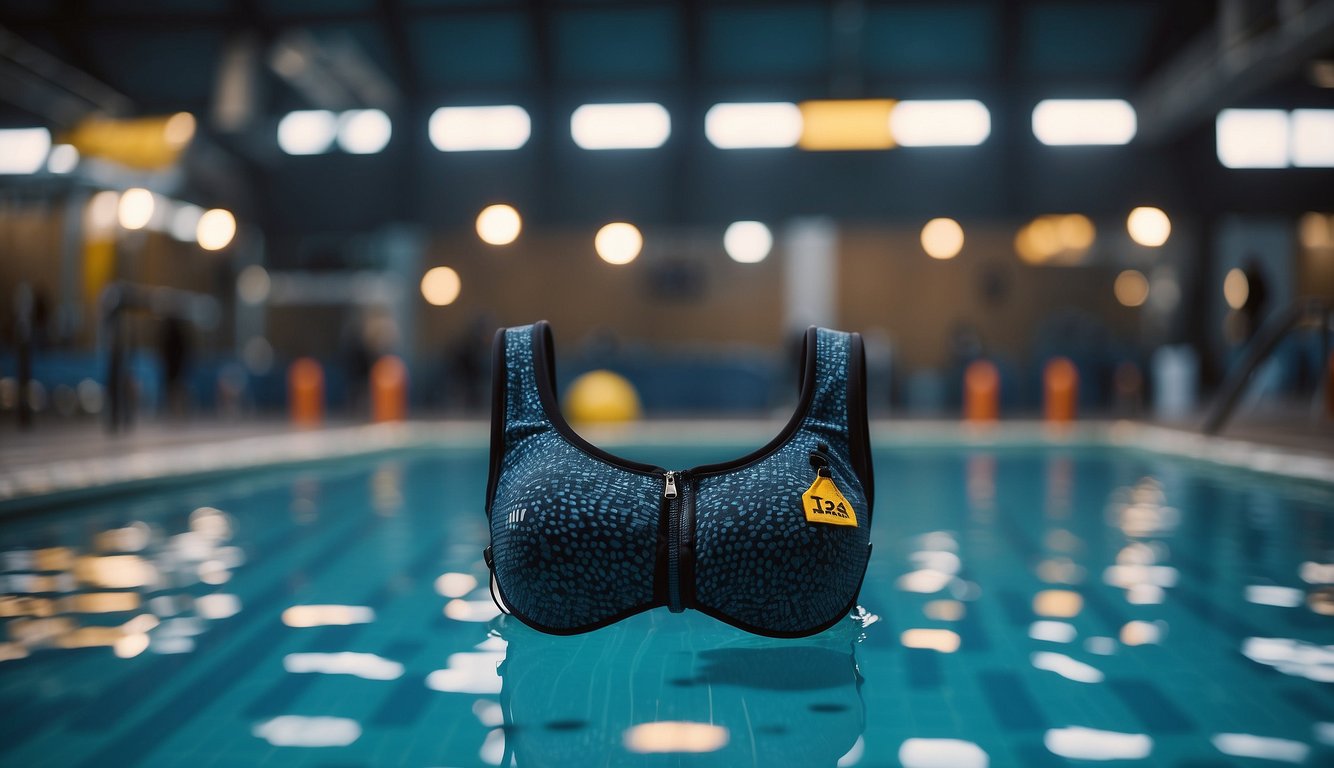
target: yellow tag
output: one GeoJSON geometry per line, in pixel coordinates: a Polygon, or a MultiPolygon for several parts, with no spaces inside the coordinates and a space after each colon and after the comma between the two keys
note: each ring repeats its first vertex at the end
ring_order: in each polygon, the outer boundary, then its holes
{"type": "Polygon", "coordinates": [[[838,490],[831,477],[819,475],[810,487],[802,496],[802,500],[806,518],[809,522],[858,527],[854,508],[838,490]]]}

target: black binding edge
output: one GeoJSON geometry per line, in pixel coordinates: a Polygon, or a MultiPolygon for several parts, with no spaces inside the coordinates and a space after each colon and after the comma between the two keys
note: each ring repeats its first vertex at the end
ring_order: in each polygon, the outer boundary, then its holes
{"type": "Polygon", "coordinates": [[[492,348],[492,399],[489,472],[485,504],[486,513],[489,522],[504,454],[507,377],[505,349],[506,329],[502,328],[495,333],[492,348]]]}
{"type": "Polygon", "coordinates": [[[592,457],[616,467],[643,474],[662,475],[666,470],[662,467],[621,458],[589,443],[569,426],[561,412],[557,398],[552,335],[549,323],[543,319],[533,324],[532,345],[536,381],[540,401],[548,421],[570,444],[592,457]]]}
{"type": "Polygon", "coordinates": [[[650,601],[620,612],[592,623],[573,627],[554,627],[537,622],[518,610],[514,605],[505,595],[501,580],[497,577],[495,581],[495,588],[499,593],[502,600],[509,609],[508,614],[518,619],[526,625],[539,631],[549,634],[566,636],[586,633],[605,627],[635,615],[660,606],[661,603],[650,601]]]}
{"type": "Polygon", "coordinates": [[[761,627],[742,621],[734,619],[703,604],[693,605],[694,609],[726,624],[751,633],[772,638],[789,639],[808,637],[822,632],[847,619],[858,603],[859,595],[871,557],[872,545],[867,543],[866,556],[857,586],[846,606],[828,620],[811,628],[792,631],[778,631],[761,627]]]}
{"type": "Polygon", "coordinates": [[[874,472],[870,444],[867,403],[865,351],[861,334],[853,332],[851,336],[847,369],[847,412],[850,458],[861,482],[867,503],[868,525],[874,500],[874,472]]]}
{"type": "Polygon", "coordinates": [[[700,466],[686,471],[690,476],[697,477],[731,471],[762,460],[783,447],[798,430],[806,418],[816,390],[817,345],[816,341],[818,330],[815,326],[810,326],[805,333],[801,362],[801,383],[798,403],[788,422],[778,434],[762,447],[748,454],[733,460],[700,466]]]}

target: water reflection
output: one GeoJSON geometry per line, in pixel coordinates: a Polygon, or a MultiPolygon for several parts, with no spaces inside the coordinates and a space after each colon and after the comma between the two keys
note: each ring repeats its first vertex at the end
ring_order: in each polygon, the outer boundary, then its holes
{"type": "Polygon", "coordinates": [[[159,653],[185,653],[194,650],[194,638],[206,631],[207,622],[227,619],[242,611],[240,596],[208,589],[226,583],[246,559],[243,549],[231,543],[235,527],[230,515],[211,506],[196,507],[178,528],[138,521],[82,533],[83,543],[29,548],[10,548],[0,553],[0,614],[8,640],[0,644],[0,662],[28,658],[33,652],[107,647],[115,658],[130,659],[150,650],[159,653]]]}
{"type": "MultiPolygon", "coordinates": [[[[799,640],[770,640],[735,631],[705,617],[648,613],[598,632],[567,638],[542,635],[506,617],[497,618],[491,649],[503,642],[505,650],[451,655],[447,669],[432,673],[433,687],[481,689],[486,665],[499,656],[499,703],[504,721],[482,747],[482,758],[495,757],[496,743],[504,743],[497,764],[536,765],[638,765],[637,753],[696,753],[691,765],[835,766],[858,746],[866,720],[855,650],[871,618],[852,619],[816,637],[799,640]]],[[[483,705],[481,719],[493,713],[483,705]]]]}

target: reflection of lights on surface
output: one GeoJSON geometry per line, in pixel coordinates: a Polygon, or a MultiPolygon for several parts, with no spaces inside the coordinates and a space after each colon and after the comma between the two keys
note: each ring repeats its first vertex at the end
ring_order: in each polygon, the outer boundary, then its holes
{"type": "Polygon", "coordinates": [[[435,582],[435,589],[442,596],[453,598],[463,597],[477,587],[478,581],[473,575],[463,573],[449,572],[438,577],[435,582]]]}
{"type": "Polygon", "coordinates": [[[1334,647],[1317,645],[1312,643],[1286,638],[1270,638],[1248,637],[1242,644],[1242,654],[1253,661],[1272,667],[1284,674],[1325,683],[1334,682],[1334,647]]]}
{"type": "Polygon", "coordinates": [[[112,645],[114,654],[118,657],[126,659],[136,657],[149,647],[149,638],[147,634],[137,633],[124,636],[116,640],[112,645]]]}
{"type": "Polygon", "coordinates": [[[117,214],[120,225],[124,228],[130,230],[136,230],[144,228],[152,218],[155,207],[154,195],[148,190],[141,188],[133,188],[128,190],[120,197],[117,214]]]}
{"type": "Polygon", "coordinates": [[[766,225],[757,221],[736,221],[726,228],[723,239],[724,248],[729,257],[736,262],[748,264],[761,262],[769,255],[773,244],[772,233],[766,225]]]}
{"type": "Polygon", "coordinates": [[[976,744],[965,740],[936,738],[908,738],[900,747],[898,757],[900,764],[905,768],[987,768],[989,761],[987,753],[976,744]]]}
{"type": "Polygon", "coordinates": [[[197,569],[197,573],[199,580],[203,583],[211,585],[220,585],[229,581],[232,575],[230,570],[218,560],[207,560],[200,563],[197,569]]]}
{"type": "Polygon", "coordinates": [[[1297,763],[1305,763],[1311,748],[1307,744],[1298,741],[1240,733],[1219,733],[1211,737],[1211,743],[1221,752],[1231,756],[1263,759],[1280,762],[1297,763]]]}
{"type": "Polygon", "coordinates": [[[929,618],[941,621],[958,621],[962,619],[965,613],[965,605],[957,600],[933,600],[927,602],[923,607],[924,615],[929,618]]]}
{"type": "Polygon", "coordinates": [[[498,204],[488,206],[481,211],[476,218],[475,229],[481,240],[492,245],[507,245],[517,240],[522,228],[522,219],[517,210],[509,205],[498,204]]]}
{"type": "Polygon", "coordinates": [[[503,728],[495,727],[488,732],[478,753],[479,758],[486,764],[499,766],[505,760],[506,750],[505,740],[506,736],[503,728]]]}
{"type": "Polygon", "coordinates": [[[800,109],[796,104],[784,102],[765,103],[721,103],[713,105],[705,114],[705,135],[714,146],[723,149],[766,148],[794,147],[802,136],[803,122],[800,109]]]}
{"type": "Polygon", "coordinates": [[[952,574],[930,569],[920,569],[901,575],[896,582],[897,589],[907,592],[929,594],[937,592],[949,585],[953,578],[952,574]]]}
{"type": "Polygon", "coordinates": [[[300,747],[343,747],[353,743],[361,736],[361,727],[355,720],[330,716],[310,717],[291,715],[283,715],[255,725],[252,730],[253,735],[266,741],[275,746],[300,747]]]}
{"type": "Polygon", "coordinates": [[[449,601],[444,607],[444,616],[457,621],[478,622],[487,622],[499,615],[499,609],[491,599],[470,601],[459,598],[455,598],[449,601]]]}
{"type": "Polygon", "coordinates": [[[1077,726],[1049,730],[1044,734],[1044,744],[1053,754],[1072,759],[1097,760],[1120,760],[1143,759],[1151,754],[1153,742],[1148,735],[1107,731],[1077,726]]]}
{"type": "Polygon", "coordinates": [[[1030,624],[1028,635],[1033,639],[1043,641],[1059,643],[1070,643],[1076,638],[1077,631],[1073,624],[1064,622],[1045,620],[1039,620],[1030,624]]]}
{"type": "Polygon", "coordinates": [[[1042,581],[1053,584],[1078,584],[1083,581],[1085,573],[1084,568],[1068,557],[1053,557],[1041,561],[1037,568],[1037,574],[1042,581]]]}
{"type": "Polygon", "coordinates": [[[1103,681],[1105,676],[1100,670],[1064,654],[1046,651],[1032,653],[1030,658],[1033,666],[1038,669],[1053,672],[1073,681],[1088,683],[1099,683],[1103,681]]]}
{"type": "Polygon", "coordinates": [[[283,662],[284,668],[289,673],[343,674],[373,680],[394,680],[400,678],[404,672],[403,664],[369,653],[339,652],[337,653],[294,653],[286,655],[283,662]]]}
{"type": "Polygon", "coordinates": [[[1149,296],[1149,282],[1143,273],[1136,270],[1124,270],[1116,277],[1113,287],[1114,295],[1120,304],[1127,307],[1137,307],[1143,305],[1149,296]]]}
{"type": "Polygon", "coordinates": [[[933,650],[942,653],[953,653],[959,649],[961,641],[960,636],[952,630],[940,629],[914,628],[904,631],[901,636],[901,643],[908,648],[933,650]]]}
{"type": "Polygon", "coordinates": [[[583,149],[594,150],[623,149],[647,149],[659,147],[667,141],[671,131],[670,115],[662,105],[655,103],[624,103],[620,104],[584,104],[573,111],[571,118],[571,134],[576,145],[583,149]]]}
{"type": "Polygon", "coordinates": [[[311,155],[326,152],[332,145],[338,132],[338,118],[333,112],[326,110],[303,110],[288,113],[279,122],[277,132],[277,141],[282,151],[290,155],[311,155]]]}
{"type": "Polygon", "coordinates": [[[1049,99],[1038,102],[1032,113],[1032,128],[1034,136],[1042,143],[1049,146],[1072,145],[1125,145],[1136,135],[1137,123],[1135,110],[1128,102],[1118,99],[1049,99]]]}
{"type": "Polygon", "coordinates": [[[446,668],[433,671],[426,676],[425,685],[433,691],[479,694],[500,694],[502,681],[497,671],[497,665],[505,659],[505,651],[501,649],[496,651],[469,652],[449,654],[446,663],[446,668]]]}
{"type": "Polygon", "coordinates": [[[211,251],[221,250],[231,243],[236,233],[237,226],[236,221],[232,213],[224,209],[211,209],[204,212],[199,219],[196,228],[196,239],[201,248],[211,251]]]}
{"type": "Polygon", "coordinates": [[[371,623],[375,620],[375,613],[372,608],[364,606],[340,605],[298,605],[287,608],[282,615],[282,622],[289,627],[304,628],[322,626],[336,626],[371,623]]]}
{"type": "Polygon", "coordinates": [[[1301,590],[1293,588],[1273,585],[1248,585],[1245,589],[1245,600],[1251,603],[1279,607],[1297,607],[1304,601],[1305,595],[1301,590]]]}
{"type": "Polygon", "coordinates": [[[1033,610],[1036,615],[1054,618],[1070,618],[1076,616],[1082,611],[1083,603],[1083,597],[1077,592],[1066,590],[1046,590],[1036,593],[1033,602],[1033,610]]]}
{"type": "Polygon", "coordinates": [[[44,128],[21,128],[19,129],[0,129],[0,174],[31,174],[40,169],[47,158],[51,143],[50,132],[44,128]]]}
{"type": "Polygon", "coordinates": [[[958,222],[949,218],[936,218],[927,222],[921,231],[920,240],[923,250],[932,258],[942,260],[952,259],[960,252],[964,244],[964,233],[958,222]]]}
{"type": "Polygon", "coordinates": [[[77,148],[68,144],[58,144],[52,148],[47,159],[47,170],[55,174],[64,174],[72,172],[77,166],[80,158],[77,148]]]}
{"type": "Polygon", "coordinates": [[[496,702],[483,699],[479,699],[472,705],[472,712],[483,726],[494,728],[504,724],[504,709],[496,702]]]}
{"type": "Polygon", "coordinates": [[[69,596],[62,601],[62,607],[66,612],[89,613],[108,613],[125,612],[137,610],[141,604],[140,594],[133,592],[100,592],[98,593],[87,593],[69,596]]]}
{"type": "Polygon", "coordinates": [[[241,608],[240,598],[235,595],[223,593],[216,593],[197,597],[194,603],[196,613],[202,618],[216,620],[228,618],[240,612],[241,608]]]}
{"type": "Polygon", "coordinates": [[[1287,166],[1289,155],[1289,117],[1287,111],[1271,109],[1226,109],[1219,112],[1216,119],[1216,153],[1221,163],[1228,168],[1281,168],[1287,166]]]}
{"type": "Polygon", "coordinates": [[[1223,285],[1223,293],[1226,302],[1231,309],[1240,310],[1245,306],[1249,298],[1249,281],[1244,271],[1239,268],[1233,268],[1226,274],[1223,285]]]}
{"type": "Polygon", "coordinates": [[[1300,577],[1304,581],[1311,584],[1325,584],[1334,583],[1334,563],[1319,563],[1312,561],[1304,561],[1299,568],[1300,577]]]}
{"type": "Polygon", "coordinates": [[[236,283],[237,295],[243,302],[253,305],[261,304],[268,298],[271,287],[270,275],[266,269],[259,265],[254,264],[246,266],[238,275],[236,283]]]}
{"type": "Polygon", "coordinates": [[[92,540],[93,549],[102,552],[138,552],[148,545],[149,536],[152,536],[152,530],[147,523],[133,523],[121,528],[114,528],[98,533],[92,540]]]}
{"type": "Polygon", "coordinates": [[[1134,208],[1127,216],[1127,231],[1134,242],[1147,247],[1158,247],[1163,245],[1169,237],[1171,232],[1171,220],[1160,208],[1143,206],[1134,208]]]}
{"type": "Polygon", "coordinates": [[[1118,564],[1105,568],[1103,578],[1106,584],[1122,588],[1128,588],[1140,584],[1150,584],[1158,587],[1167,588],[1175,587],[1179,579],[1179,571],[1175,567],[1163,565],[1135,564],[1118,564]]]}
{"type": "Polygon", "coordinates": [[[115,555],[113,556],[81,556],[75,564],[74,572],[79,581],[103,588],[122,589],[147,586],[156,582],[158,575],[156,568],[148,561],[136,555],[115,555]]]}
{"type": "Polygon", "coordinates": [[[901,101],[894,105],[890,114],[889,127],[892,138],[897,144],[907,147],[946,146],[972,146],[982,144],[990,134],[991,126],[989,110],[981,102],[974,100],[930,100],[926,101],[901,101]]]}
{"type": "Polygon", "coordinates": [[[392,137],[392,124],[389,117],[380,109],[360,109],[346,111],[339,116],[337,130],[337,144],[345,151],[352,154],[374,154],[383,150],[392,137]]]}
{"type": "Polygon", "coordinates": [[[1120,633],[1120,640],[1122,644],[1129,646],[1156,644],[1161,641],[1163,633],[1163,625],[1159,622],[1150,622],[1139,620],[1133,620],[1122,626],[1120,633]]]}
{"type": "Polygon", "coordinates": [[[461,279],[455,270],[446,266],[438,266],[429,270],[424,274],[420,284],[420,290],[426,301],[434,306],[446,306],[454,302],[461,293],[461,279]]]}
{"type": "Polygon", "coordinates": [[[1160,604],[1165,601],[1166,594],[1163,588],[1153,584],[1139,583],[1127,587],[1126,599],[1129,604],[1138,605],[1151,605],[1160,604]]]}
{"type": "Polygon", "coordinates": [[[428,132],[431,143],[439,150],[447,152],[461,151],[514,150],[526,145],[531,133],[531,120],[526,110],[516,104],[478,107],[443,107],[436,110],[429,119],[428,132]]]}
{"type": "Polygon", "coordinates": [[[1334,110],[1326,109],[1295,109],[1291,114],[1291,165],[1298,167],[1334,167],[1334,110]]]}
{"type": "Polygon", "coordinates": [[[632,726],[624,732],[623,743],[626,749],[632,752],[644,754],[665,753],[700,753],[716,751],[723,748],[729,741],[729,731],[721,726],[705,723],[682,721],[659,721],[632,726]]]}
{"type": "Polygon", "coordinates": [[[940,572],[951,576],[958,573],[962,566],[961,558],[952,551],[944,550],[923,550],[910,553],[909,561],[918,568],[940,572]]]}
{"type": "Polygon", "coordinates": [[[213,541],[225,540],[231,536],[232,525],[228,516],[220,510],[213,507],[199,507],[192,511],[189,520],[191,531],[213,541]]]}
{"type": "Polygon", "coordinates": [[[1115,654],[1116,648],[1116,640],[1110,637],[1101,636],[1089,637],[1085,642],[1085,649],[1089,652],[1098,655],[1102,655],[1106,656],[1115,654]]]}
{"type": "Polygon", "coordinates": [[[29,653],[25,646],[16,642],[0,642],[0,662],[16,660],[27,658],[29,653]]]}
{"type": "Polygon", "coordinates": [[[615,265],[624,265],[634,260],[643,248],[643,237],[638,228],[632,224],[623,222],[613,222],[602,227],[596,234],[594,243],[596,252],[605,262],[615,265]]]}

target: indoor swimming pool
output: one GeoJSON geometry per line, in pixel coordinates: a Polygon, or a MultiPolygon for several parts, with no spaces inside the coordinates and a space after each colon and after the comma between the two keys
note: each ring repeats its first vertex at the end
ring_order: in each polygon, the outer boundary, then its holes
{"type": "MultiPolygon", "coordinates": [[[[14,509],[0,517],[0,764],[19,766],[668,766],[1049,766],[1111,760],[1148,766],[1331,765],[1334,750],[1334,487],[1097,443],[984,446],[877,444],[873,552],[857,615],[812,639],[776,640],[752,636],[701,615],[658,609],[586,635],[550,638],[496,614],[483,561],[486,448],[436,447],[91,497],[50,510],[14,509]]],[[[664,466],[688,466],[747,453],[749,444],[703,450],[631,445],[617,453],[664,466]]]]}

